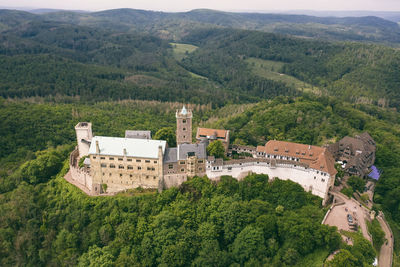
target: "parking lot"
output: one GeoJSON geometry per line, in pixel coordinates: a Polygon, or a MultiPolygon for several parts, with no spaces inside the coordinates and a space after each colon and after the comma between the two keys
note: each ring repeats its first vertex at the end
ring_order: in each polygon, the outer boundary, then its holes
{"type": "Polygon", "coordinates": [[[326,219],[324,223],[331,226],[336,226],[340,230],[351,231],[355,230],[354,226],[352,227],[347,218],[348,214],[352,215],[353,224],[358,224],[358,227],[361,228],[363,234],[366,239],[371,241],[370,235],[368,235],[366,222],[365,220],[369,217],[369,213],[364,207],[360,207],[358,202],[352,199],[343,198],[344,204],[334,207],[329,214],[326,219]]]}

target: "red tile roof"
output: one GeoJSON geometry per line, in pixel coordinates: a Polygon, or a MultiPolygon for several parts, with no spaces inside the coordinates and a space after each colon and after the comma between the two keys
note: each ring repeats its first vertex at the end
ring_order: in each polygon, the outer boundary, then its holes
{"type": "Polygon", "coordinates": [[[196,138],[198,139],[202,137],[200,136],[214,136],[218,138],[222,138],[226,139],[227,137],[228,130],[215,129],[203,128],[198,128],[197,131],[196,138]]]}
{"type": "Polygon", "coordinates": [[[327,149],[327,148],[316,146],[301,144],[283,141],[270,140],[263,146],[258,146],[257,151],[272,155],[279,155],[287,157],[299,158],[300,162],[308,164],[310,168],[322,171],[328,173],[333,176],[336,175],[337,172],[334,166],[335,161],[331,153],[327,149]]]}

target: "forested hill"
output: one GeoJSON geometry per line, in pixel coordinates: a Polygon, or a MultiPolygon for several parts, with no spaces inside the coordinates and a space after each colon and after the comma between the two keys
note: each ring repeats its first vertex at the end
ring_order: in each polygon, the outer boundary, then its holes
{"type": "MultiPolygon", "coordinates": [[[[111,197],[89,197],[63,179],[68,164],[66,160],[75,143],[73,126],[79,121],[92,120],[95,134],[117,136],[123,136],[125,129],[149,129],[153,131],[174,125],[177,104],[126,101],[91,104],[69,104],[37,103],[18,100],[0,100],[0,213],[0,266],[40,266],[45,265],[96,266],[103,264],[107,266],[228,266],[232,265],[269,266],[321,266],[329,254],[339,248],[352,255],[352,266],[370,266],[376,253],[370,243],[359,234],[353,236],[354,246],[344,245],[336,229],[320,224],[326,211],[320,205],[321,199],[304,191],[301,186],[289,181],[270,181],[265,175],[252,175],[241,181],[228,177],[223,177],[221,183],[216,184],[205,178],[196,178],[182,185],[159,194],[139,189],[129,193],[111,197]]],[[[399,173],[400,152],[399,113],[373,106],[344,103],[333,98],[278,97],[273,100],[247,105],[229,105],[221,109],[216,109],[194,106],[194,125],[224,126],[232,131],[232,141],[239,143],[258,144],[270,138],[315,144],[368,130],[378,143],[377,164],[388,173],[399,173]]],[[[385,176],[381,182],[379,203],[397,220],[400,216],[396,208],[400,200],[398,193],[399,179],[385,176]]],[[[398,228],[396,223],[392,228],[397,240],[398,228]]]]}
{"type": "Polygon", "coordinates": [[[84,25],[101,25],[106,28],[123,30],[128,31],[133,29],[140,30],[145,30],[157,35],[166,37],[172,39],[178,39],[194,28],[201,28],[207,26],[237,28],[251,30],[255,30],[330,40],[368,41],[372,42],[389,43],[400,43],[400,28],[397,23],[380,18],[371,16],[363,17],[347,17],[343,18],[327,17],[320,17],[300,15],[269,14],[251,13],[234,13],[203,9],[193,10],[188,12],[176,13],[157,12],[131,9],[117,9],[86,14],[69,12],[65,12],[47,13],[41,16],[45,19],[57,20],[84,25]]]}
{"type": "MultiPolygon", "coordinates": [[[[253,31],[217,29],[204,29],[194,31],[183,38],[184,42],[191,43],[201,47],[183,59],[183,66],[193,72],[203,75],[218,76],[224,77],[224,73],[229,72],[223,68],[229,58],[236,62],[251,65],[255,63],[251,59],[257,59],[260,65],[251,69],[261,76],[269,76],[261,71],[266,69],[266,65],[273,65],[272,72],[296,77],[298,79],[313,85],[315,89],[338,97],[346,101],[372,103],[400,108],[400,51],[378,45],[354,43],[333,43],[321,41],[309,40],[253,31]]],[[[235,64],[229,64],[232,68],[235,64]]]]}
{"type": "MultiPolygon", "coordinates": [[[[300,95],[306,88],[313,93],[335,95],[346,101],[370,103],[399,108],[400,100],[400,51],[391,48],[372,44],[348,43],[336,43],[292,37],[264,32],[222,28],[191,29],[180,41],[196,45],[189,51],[182,45],[171,45],[170,40],[165,40],[145,32],[124,32],[103,28],[102,24],[89,26],[53,21],[45,21],[39,16],[28,13],[13,11],[1,11],[0,19],[4,17],[0,39],[0,59],[2,63],[0,93],[4,97],[22,97],[60,95],[78,97],[83,100],[134,99],[169,101],[180,101],[196,103],[212,102],[216,107],[231,102],[253,102],[280,95],[300,95]],[[14,14],[14,20],[6,19],[14,14]]],[[[120,20],[148,20],[145,11],[139,12],[140,16],[132,16],[132,10],[114,10],[96,14],[100,17],[121,14],[120,20]]],[[[154,12],[154,26],[166,14],[154,12]]],[[[95,16],[92,14],[70,13],[75,18],[81,16],[95,16]]],[[[61,16],[66,13],[48,13],[53,16],[61,16]]]]}

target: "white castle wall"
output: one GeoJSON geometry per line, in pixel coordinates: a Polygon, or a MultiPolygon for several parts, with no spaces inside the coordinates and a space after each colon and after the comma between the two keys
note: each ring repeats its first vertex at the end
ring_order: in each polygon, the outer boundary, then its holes
{"type": "Polygon", "coordinates": [[[309,191],[313,194],[323,198],[325,202],[329,188],[333,181],[331,177],[328,174],[325,176],[313,169],[298,166],[294,167],[294,165],[288,164],[279,164],[275,167],[272,167],[268,164],[264,162],[253,162],[249,163],[244,163],[241,165],[237,164],[220,166],[212,166],[208,163],[206,173],[209,178],[215,180],[224,175],[228,175],[240,180],[250,173],[263,174],[267,174],[271,179],[276,177],[282,180],[290,180],[299,184],[303,187],[305,191],[309,191]]]}

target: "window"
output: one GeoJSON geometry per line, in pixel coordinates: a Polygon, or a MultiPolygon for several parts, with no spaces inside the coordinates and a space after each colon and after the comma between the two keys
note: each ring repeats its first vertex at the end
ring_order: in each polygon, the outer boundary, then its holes
{"type": "Polygon", "coordinates": [[[149,167],[147,167],[148,172],[150,170],[152,169],[149,167]]]}
{"type": "Polygon", "coordinates": [[[153,179],[156,179],[156,176],[154,176],[153,179]]]}
{"type": "Polygon", "coordinates": [[[157,164],[157,161],[154,161],[155,164],[157,164]]]}
{"type": "Polygon", "coordinates": [[[184,169],[182,167],[181,172],[184,172],[184,169]]]}
{"type": "Polygon", "coordinates": [[[100,157],[101,160],[104,160],[106,158],[104,157],[100,157]]]}
{"type": "Polygon", "coordinates": [[[114,160],[114,158],[112,157],[110,157],[109,160],[114,160]]]}
{"type": "Polygon", "coordinates": [[[127,159],[128,162],[132,162],[132,159],[130,158],[127,159]]]}
{"type": "Polygon", "coordinates": [[[138,170],[141,170],[141,168],[142,167],[138,166],[138,170]]]}
{"type": "Polygon", "coordinates": [[[96,159],[96,156],[93,156],[93,159],[96,159]]]}
{"type": "Polygon", "coordinates": [[[322,182],[325,182],[325,179],[322,179],[322,182]]]}
{"type": "Polygon", "coordinates": [[[183,136],[184,140],[186,137],[187,136],[183,136]]]}
{"type": "Polygon", "coordinates": [[[122,174],[120,174],[120,177],[122,177],[122,174]]]}
{"type": "Polygon", "coordinates": [[[150,163],[150,160],[145,160],[146,163],[150,163]]]}
{"type": "Polygon", "coordinates": [[[130,174],[130,178],[134,177],[132,176],[134,175],[130,174]]]}
{"type": "Polygon", "coordinates": [[[123,161],[123,158],[118,158],[118,161],[123,161]]]}
{"type": "Polygon", "coordinates": [[[136,162],[141,162],[141,160],[137,159],[136,162]]]}
{"type": "Polygon", "coordinates": [[[110,168],[115,168],[115,165],[114,164],[110,164],[110,168]]]}
{"type": "Polygon", "coordinates": [[[186,123],[186,120],[184,119],[183,118],[182,123],[186,123]]]}
{"type": "Polygon", "coordinates": [[[128,170],[132,170],[133,168],[133,166],[129,165],[127,167],[128,170]]]}
{"type": "Polygon", "coordinates": [[[203,163],[203,160],[198,160],[198,163],[203,163]]]}
{"type": "Polygon", "coordinates": [[[112,176],[111,172],[110,174],[109,172],[109,176],[112,176]]]}
{"type": "Polygon", "coordinates": [[[119,169],[124,169],[124,166],[123,165],[119,165],[119,169]]]}
{"type": "Polygon", "coordinates": [[[200,171],[202,171],[204,169],[200,167],[199,170],[200,171]]]}
{"type": "Polygon", "coordinates": [[[102,173],[103,177],[105,174],[106,173],[102,173]]]}
{"type": "Polygon", "coordinates": [[[186,128],[183,128],[183,131],[186,131],[186,128]]]}
{"type": "Polygon", "coordinates": [[[107,166],[105,163],[101,163],[101,167],[104,168],[108,167],[107,166]]]}
{"type": "Polygon", "coordinates": [[[232,167],[228,167],[228,170],[232,170],[232,167]]]}
{"type": "Polygon", "coordinates": [[[169,164],[168,167],[169,169],[173,169],[173,164],[169,164]]]}
{"type": "Polygon", "coordinates": [[[185,161],[180,161],[180,164],[183,165],[185,164],[185,161]]]}

